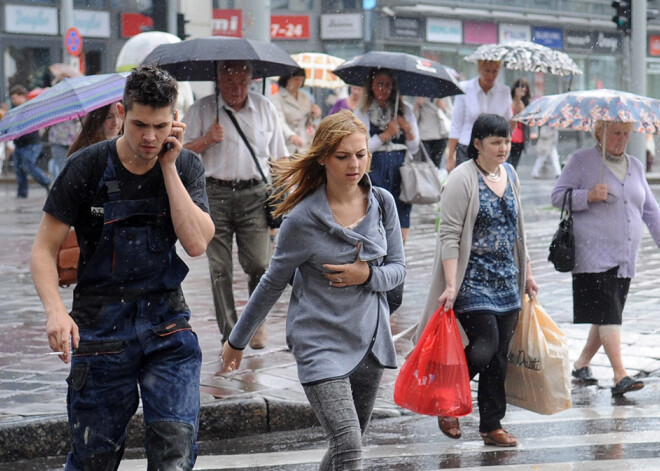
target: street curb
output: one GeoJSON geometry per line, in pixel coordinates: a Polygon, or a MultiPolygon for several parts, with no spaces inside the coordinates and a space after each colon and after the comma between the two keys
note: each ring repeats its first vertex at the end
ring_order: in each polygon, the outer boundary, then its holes
{"type": "MultiPolygon", "coordinates": [[[[295,430],[307,428],[318,425],[315,415],[308,403],[282,400],[277,398],[252,396],[244,398],[219,401],[209,404],[201,404],[197,442],[230,438],[270,432],[295,430]]],[[[22,420],[18,423],[0,424],[0,464],[30,459],[60,456],[64,456],[69,452],[71,445],[67,415],[56,415],[46,419],[22,420]]],[[[144,424],[142,412],[140,409],[129,423],[126,441],[126,448],[142,449],[144,445],[144,424]]],[[[398,411],[382,408],[373,410],[373,419],[387,418],[401,415],[398,411]]]]}

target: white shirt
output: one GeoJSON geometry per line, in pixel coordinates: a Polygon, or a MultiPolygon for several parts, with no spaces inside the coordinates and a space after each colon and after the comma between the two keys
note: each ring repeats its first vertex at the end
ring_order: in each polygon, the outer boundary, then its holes
{"type": "Polygon", "coordinates": [[[460,83],[460,87],[464,90],[465,94],[455,96],[451,122],[450,139],[458,139],[459,144],[469,145],[473,125],[480,114],[485,113],[499,114],[509,121],[513,117],[511,91],[507,86],[497,83],[486,94],[479,84],[479,77],[474,78],[460,83]]]}
{"type": "MultiPolygon", "coordinates": [[[[261,179],[261,176],[248,149],[224,108],[225,106],[232,112],[255,152],[264,175],[270,180],[269,157],[275,160],[289,155],[284,140],[282,130],[276,110],[271,102],[259,94],[249,92],[245,106],[238,112],[229,107],[220,96],[218,100],[219,111],[218,115],[219,123],[224,129],[224,140],[208,147],[201,155],[205,170],[205,176],[223,180],[240,180],[261,179]]],[[[184,138],[184,145],[202,136],[216,120],[216,96],[210,95],[197,101],[190,107],[182,121],[187,125],[184,138]]]]}

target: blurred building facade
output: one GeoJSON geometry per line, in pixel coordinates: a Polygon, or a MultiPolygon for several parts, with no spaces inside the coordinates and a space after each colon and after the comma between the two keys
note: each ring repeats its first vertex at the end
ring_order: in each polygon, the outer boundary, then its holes
{"type": "MultiPolygon", "coordinates": [[[[390,50],[408,52],[434,59],[454,68],[465,78],[476,75],[476,65],[461,60],[480,44],[522,39],[536,42],[567,52],[586,73],[574,78],[570,85],[573,90],[595,88],[625,88],[625,80],[630,58],[625,52],[626,40],[612,21],[614,10],[609,0],[427,0],[422,2],[407,0],[271,0],[262,2],[265,9],[252,14],[265,15],[270,2],[270,38],[292,53],[310,51],[324,52],[347,59],[369,50],[390,50]]],[[[8,88],[15,83],[22,83],[30,88],[48,86],[47,65],[62,61],[66,53],[58,21],[60,4],[58,0],[0,1],[0,41],[4,57],[0,64],[0,92],[5,100],[8,88]]],[[[73,0],[73,23],[84,39],[81,66],[87,74],[112,72],[121,46],[132,36],[153,27],[153,2],[149,0],[73,0]]],[[[252,20],[250,14],[241,10],[244,0],[153,0],[161,4],[173,5],[183,17],[185,33],[190,37],[203,37],[211,35],[242,36],[252,20]]],[[[648,95],[660,98],[660,21],[651,19],[648,24],[647,53],[648,95]]],[[[538,95],[567,90],[568,79],[505,70],[500,80],[510,83],[525,74],[538,95]]],[[[650,8],[655,0],[649,0],[650,8]]]]}

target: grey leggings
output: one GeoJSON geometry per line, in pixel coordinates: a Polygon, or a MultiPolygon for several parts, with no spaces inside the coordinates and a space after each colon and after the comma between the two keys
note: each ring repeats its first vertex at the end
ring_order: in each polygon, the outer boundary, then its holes
{"type": "Polygon", "coordinates": [[[362,470],[362,436],[365,432],[369,423],[383,373],[383,367],[369,354],[355,370],[346,378],[330,380],[310,385],[304,385],[304,390],[313,409],[324,430],[329,443],[329,448],[322,460],[319,471],[362,470]]]}

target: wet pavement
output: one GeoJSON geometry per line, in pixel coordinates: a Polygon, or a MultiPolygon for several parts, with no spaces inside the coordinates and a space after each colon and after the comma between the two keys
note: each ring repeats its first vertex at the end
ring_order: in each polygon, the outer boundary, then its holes
{"type": "MultiPolygon", "coordinates": [[[[69,369],[56,357],[50,356],[45,331],[45,318],[41,304],[34,290],[29,272],[29,251],[40,220],[45,194],[43,189],[32,183],[28,199],[15,198],[15,182],[0,183],[0,371],[0,462],[65,453],[68,447],[66,423],[66,377],[69,369]]],[[[215,375],[219,368],[220,336],[214,317],[206,257],[190,258],[182,255],[191,270],[182,288],[193,313],[191,323],[198,334],[204,357],[202,370],[200,440],[206,440],[305,427],[315,423],[296,375],[295,362],[285,346],[285,321],[288,293],[284,294],[267,319],[268,345],[264,350],[247,350],[241,370],[226,376],[215,375]]],[[[541,290],[538,299],[568,337],[571,362],[577,357],[587,335],[588,326],[572,325],[571,274],[557,273],[546,259],[548,246],[560,213],[549,205],[549,196],[553,181],[531,179],[528,166],[524,160],[520,169],[529,250],[534,274],[541,290]]],[[[657,347],[660,324],[658,309],[660,298],[660,251],[645,231],[638,264],[638,272],[632,283],[624,316],[622,343],[624,362],[631,376],[651,377],[646,392],[650,401],[657,403],[658,373],[660,369],[660,351],[657,347]]],[[[411,231],[406,250],[408,270],[403,307],[390,319],[394,334],[404,331],[415,323],[426,298],[434,248],[436,209],[432,206],[418,206],[413,210],[411,231]]],[[[375,418],[397,417],[409,415],[392,402],[392,391],[397,371],[386,370],[375,412],[375,418]]],[[[592,369],[600,384],[593,392],[609,400],[609,389],[612,385],[609,363],[602,350],[594,358],[592,369]]],[[[235,260],[235,296],[240,308],[247,300],[246,279],[235,260]]],[[[401,362],[413,345],[404,336],[396,342],[401,362]]],[[[139,418],[134,425],[128,446],[141,446],[139,418]]],[[[72,289],[64,287],[61,291],[66,304],[70,306],[72,289]]],[[[660,186],[654,186],[656,197],[660,196],[660,186]]],[[[574,405],[581,408],[580,399],[574,405]]]]}

